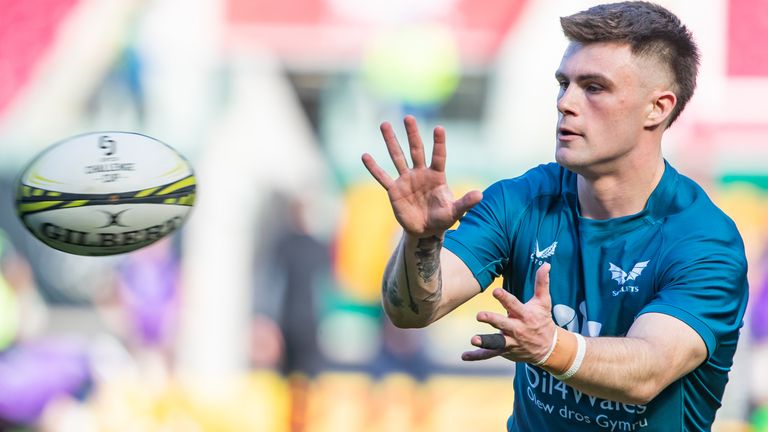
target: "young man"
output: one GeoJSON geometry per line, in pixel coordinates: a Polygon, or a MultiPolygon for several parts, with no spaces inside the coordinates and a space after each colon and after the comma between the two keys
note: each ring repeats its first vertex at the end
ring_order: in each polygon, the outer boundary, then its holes
{"type": "Polygon", "coordinates": [[[678,18],[662,7],[644,1],[601,5],[560,20],[569,43],[555,76],[561,86],[557,100],[556,163],[535,167],[520,177],[495,183],[482,194],[476,190],[455,201],[445,180],[445,131],[435,127],[432,160],[428,168],[414,118],[406,116],[405,123],[413,166],[409,168],[389,123],[382,124],[382,133],[399,177],[393,180],[367,153],[362,162],[387,192],[404,234],[388,265],[383,279],[383,306],[390,319],[399,327],[421,327],[430,324],[483,290],[499,275],[505,283],[493,293],[508,313],[478,312],[477,319],[494,327],[499,333],[471,337],[475,350],[463,353],[463,360],[472,361],[501,356],[516,362],[514,411],[507,424],[508,431],[585,431],[604,430],[697,431],[710,430],[727,381],[747,300],[746,263],[742,240],[733,222],[712,203],[702,189],[663,160],[661,142],[663,132],[675,120],[694,92],[699,50],[678,18]],[[447,230],[461,217],[457,231],[447,230]]]}

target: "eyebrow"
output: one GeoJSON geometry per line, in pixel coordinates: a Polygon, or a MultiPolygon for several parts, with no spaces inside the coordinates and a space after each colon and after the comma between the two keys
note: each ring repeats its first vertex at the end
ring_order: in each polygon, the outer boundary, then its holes
{"type": "MultiPolygon", "coordinates": [[[[573,81],[577,82],[592,81],[597,81],[603,84],[608,86],[613,85],[613,81],[606,76],[602,74],[598,73],[589,73],[577,75],[573,81]]],[[[558,70],[555,74],[555,78],[558,80],[565,79],[571,81],[564,73],[558,70]]]]}

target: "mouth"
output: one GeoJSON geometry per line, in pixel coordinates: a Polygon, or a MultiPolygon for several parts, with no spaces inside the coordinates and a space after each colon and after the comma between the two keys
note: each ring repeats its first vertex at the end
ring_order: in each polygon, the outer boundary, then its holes
{"type": "Polygon", "coordinates": [[[566,127],[559,127],[557,130],[557,138],[560,140],[567,140],[574,139],[578,137],[581,137],[582,135],[578,133],[574,130],[566,127]]]}

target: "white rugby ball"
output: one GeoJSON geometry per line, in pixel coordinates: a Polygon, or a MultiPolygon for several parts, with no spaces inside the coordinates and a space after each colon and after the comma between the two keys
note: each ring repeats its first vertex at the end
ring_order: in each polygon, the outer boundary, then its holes
{"type": "Polygon", "coordinates": [[[195,200],[196,182],[191,165],[184,157],[171,147],[149,136],[127,132],[93,132],[72,137],[52,145],[41,153],[28,165],[19,178],[16,199],[17,214],[29,231],[46,244],[56,249],[73,254],[91,256],[113,255],[132,251],[148,245],[178,229],[188,216],[195,200]]]}

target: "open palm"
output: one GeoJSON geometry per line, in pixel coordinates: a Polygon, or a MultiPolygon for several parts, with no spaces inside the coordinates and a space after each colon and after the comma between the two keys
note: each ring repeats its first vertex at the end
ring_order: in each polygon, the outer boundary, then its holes
{"type": "Polygon", "coordinates": [[[444,129],[438,126],[434,130],[434,145],[430,167],[426,166],[424,147],[419,134],[415,118],[407,115],[404,120],[413,165],[410,169],[390,123],[384,122],[381,126],[381,132],[394,165],[399,175],[397,179],[392,179],[367,152],[362,157],[362,161],[371,174],[387,191],[397,221],[408,234],[420,237],[440,235],[453,225],[465,212],[481,200],[482,194],[478,191],[471,191],[458,200],[453,200],[453,195],[447,184],[445,172],[446,150],[444,129]]]}

